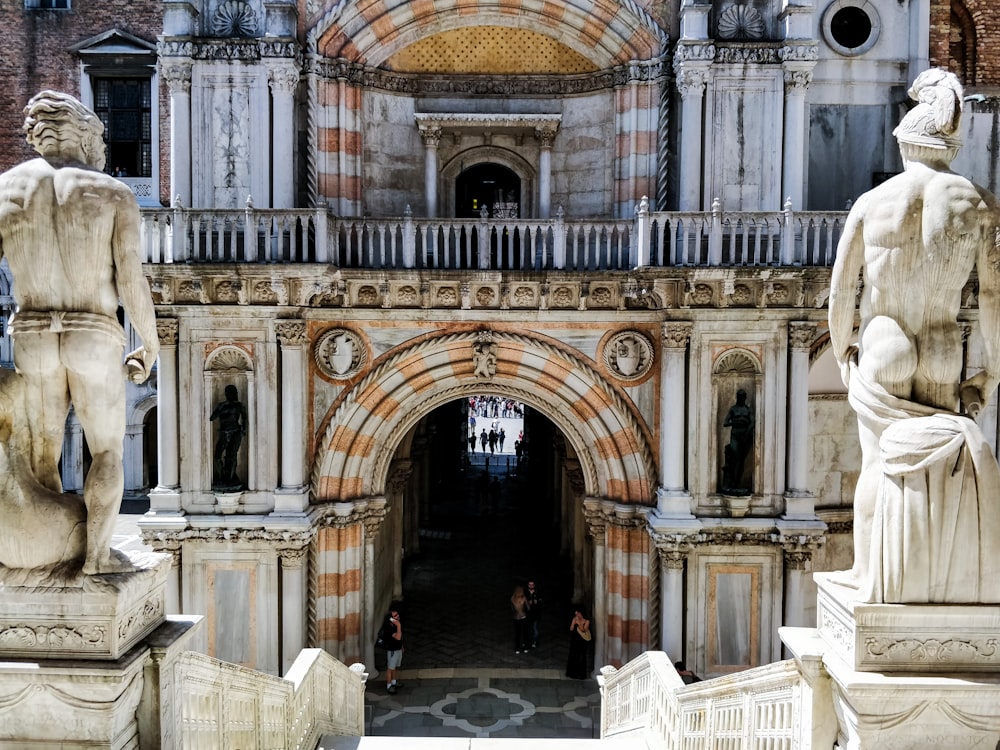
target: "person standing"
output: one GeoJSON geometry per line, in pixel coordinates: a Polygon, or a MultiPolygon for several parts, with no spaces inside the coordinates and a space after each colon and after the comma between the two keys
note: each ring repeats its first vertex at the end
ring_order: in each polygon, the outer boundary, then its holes
{"type": "Polygon", "coordinates": [[[539,642],[540,626],[542,611],[543,601],[534,581],[530,579],[527,584],[526,596],[528,603],[528,614],[530,641],[530,648],[537,648],[539,642]]]}
{"type": "Polygon", "coordinates": [[[519,654],[528,650],[528,601],[523,586],[517,585],[511,597],[511,604],[513,616],[514,630],[514,638],[515,654],[519,654]]]}
{"type": "Polygon", "coordinates": [[[397,681],[396,676],[403,654],[403,639],[400,615],[398,605],[394,603],[387,614],[380,632],[380,638],[387,655],[386,678],[386,689],[389,694],[395,694],[400,685],[397,681]]]}
{"type": "Polygon", "coordinates": [[[569,652],[566,671],[566,676],[575,679],[587,679],[587,658],[592,636],[590,629],[590,622],[579,607],[575,612],[569,628],[570,634],[569,652]]]}
{"type": "Polygon", "coordinates": [[[499,451],[502,453],[504,448],[505,436],[505,429],[501,426],[499,430],[497,438],[498,438],[499,451]]]}
{"type": "Polygon", "coordinates": [[[483,428],[480,437],[480,441],[482,450],[485,454],[487,445],[489,439],[485,428],[483,428]]]}

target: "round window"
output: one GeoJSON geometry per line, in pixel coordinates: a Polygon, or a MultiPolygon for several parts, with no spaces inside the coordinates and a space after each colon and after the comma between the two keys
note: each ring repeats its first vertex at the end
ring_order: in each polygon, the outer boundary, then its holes
{"type": "Polygon", "coordinates": [[[824,15],[822,24],[824,36],[828,44],[839,54],[847,56],[856,56],[864,53],[873,47],[879,36],[880,22],[874,7],[868,0],[837,0],[828,7],[824,15]]]}

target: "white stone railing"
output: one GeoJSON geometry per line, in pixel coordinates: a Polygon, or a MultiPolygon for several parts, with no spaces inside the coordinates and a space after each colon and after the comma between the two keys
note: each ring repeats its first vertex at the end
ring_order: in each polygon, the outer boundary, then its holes
{"type": "Polygon", "coordinates": [[[779,662],[727,676],[685,686],[664,652],[646,652],[621,668],[605,667],[601,673],[602,712],[601,719],[601,738],[628,735],[644,738],[648,746],[670,750],[724,747],[728,750],[787,750],[808,745],[798,732],[808,733],[810,729],[795,721],[796,715],[802,716],[803,680],[793,660],[779,662]]]}
{"type": "Polygon", "coordinates": [[[322,735],[363,736],[365,673],[361,664],[348,667],[320,649],[306,649],[301,652],[283,679],[278,677],[225,662],[194,652],[186,652],[179,658],[174,675],[174,715],[163,720],[173,720],[178,747],[191,750],[225,747],[252,748],[287,748],[291,750],[314,749],[322,735]]]}
{"type": "Polygon", "coordinates": [[[144,262],[159,264],[186,262],[237,263],[323,263],[345,268],[551,270],[587,271],[682,266],[832,266],[845,212],[793,212],[790,205],[776,212],[723,212],[716,203],[711,212],[649,212],[642,203],[633,220],[566,220],[560,211],[554,219],[418,219],[409,214],[396,218],[335,217],[323,209],[256,209],[251,206],[241,210],[167,208],[142,210],[142,249],[144,262]]]}

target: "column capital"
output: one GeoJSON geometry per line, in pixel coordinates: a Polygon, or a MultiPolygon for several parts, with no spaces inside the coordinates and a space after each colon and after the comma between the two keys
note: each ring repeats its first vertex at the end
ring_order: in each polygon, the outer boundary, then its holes
{"type": "Polygon", "coordinates": [[[426,148],[433,149],[437,149],[440,143],[442,136],[442,128],[433,126],[419,126],[418,130],[426,148]]]}
{"type": "Polygon", "coordinates": [[[275,332],[279,343],[282,347],[299,346],[305,345],[308,341],[305,322],[298,320],[278,320],[275,325],[275,332]]]}
{"type": "Polygon", "coordinates": [[[551,149],[557,132],[555,127],[551,126],[544,127],[535,127],[535,136],[539,143],[542,149],[551,149]]]}
{"type": "Polygon", "coordinates": [[[686,349],[689,342],[693,327],[693,323],[684,321],[671,321],[663,324],[661,328],[661,340],[664,348],[680,350],[686,349]]]}
{"type": "Polygon", "coordinates": [[[167,83],[170,93],[190,93],[192,74],[192,66],[191,62],[167,61],[161,58],[159,66],[159,71],[160,75],[167,83]]]}
{"type": "Polygon", "coordinates": [[[783,79],[786,95],[804,95],[811,83],[812,77],[812,69],[806,70],[797,68],[783,67],[783,79]]]}
{"type": "Polygon", "coordinates": [[[163,318],[156,319],[156,328],[160,346],[176,346],[178,338],[178,323],[177,319],[163,318]]]}
{"type": "Polygon", "coordinates": [[[784,549],[783,551],[785,566],[787,570],[798,570],[802,571],[807,570],[811,561],[812,555],[812,551],[796,550],[792,550],[784,549]]]}
{"type": "Polygon", "coordinates": [[[293,65],[284,64],[282,65],[276,65],[268,68],[268,79],[272,94],[293,94],[298,84],[300,77],[297,68],[293,65]]]}
{"type": "Polygon", "coordinates": [[[304,565],[308,551],[308,547],[304,545],[289,547],[281,547],[277,550],[281,563],[282,569],[299,569],[304,565]]]}
{"type": "Polygon", "coordinates": [[[814,323],[803,321],[791,321],[788,330],[789,346],[794,350],[809,350],[815,337],[817,325],[814,323]]]}
{"type": "Polygon", "coordinates": [[[563,460],[563,468],[569,482],[571,490],[575,496],[580,497],[585,493],[586,485],[582,466],[578,459],[570,458],[563,460]]]}
{"type": "Polygon", "coordinates": [[[413,461],[409,460],[401,460],[393,463],[393,466],[387,481],[387,488],[392,495],[397,496],[401,495],[405,490],[410,477],[413,471],[413,461]]]}

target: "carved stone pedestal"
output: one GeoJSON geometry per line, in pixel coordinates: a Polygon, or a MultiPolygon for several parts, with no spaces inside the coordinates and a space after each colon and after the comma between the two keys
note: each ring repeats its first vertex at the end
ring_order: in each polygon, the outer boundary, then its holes
{"type": "Polygon", "coordinates": [[[953,674],[959,672],[1000,672],[1000,605],[972,605],[868,604],[854,601],[855,589],[834,582],[829,574],[817,573],[814,577],[818,588],[817,623],[820,634],[852,669],[859,671],[900,672],[937,672],[953,674]]]}
{"type": "Polygon", "coordinates": [[[837,717],[837,750],[922,750],[933,747],[995,749],[1000,741],[1000,669],[997,652],[1000,639],[1000,608],[991,606],[885,605],[854,602],[855,590],[839,584],[828,574],[814,575],[818,588],[817,629],[781,628],[781,639],[809,679],[816,700],[812,710],[815,726],[837,717]]]}
{"type": "Polygon", "coordinates": [[[119,658],[114,660],[74,659],[20,659],[0,660],[0,747],[82,747],[107,749],[176,747],[177,708],[174,704],[174,668],[177,658],[191,647],[191,641],[201,617],[175,617],[163,622],[140,643],[119,658]]]}
{"type": "Polygon", "coordinates": [[[170,570],[170,556],[156,553],[132,553],[127,563],[119,552],[124,567],[133,567],[133,571],[96,576],[71,575],[53,580],[52,574],[36,571],[0,570],[0,657],[47,658],[118,659],[162,622],[165,614],[164,598],[166,581],[170,570]]]}

